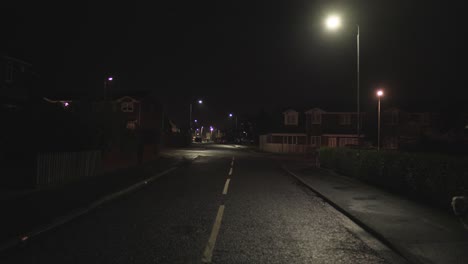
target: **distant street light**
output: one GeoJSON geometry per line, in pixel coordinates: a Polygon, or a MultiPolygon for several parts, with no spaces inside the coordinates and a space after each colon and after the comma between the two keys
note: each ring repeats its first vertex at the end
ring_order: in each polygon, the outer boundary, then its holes
{"type": "Polygon", "coordinates": [[[107,95],[108,83],[109,82],[113,81],[113,77],[110,76],[108,77],[104,80],[104,101],[108,100],[107,99],[107,95]]]}
{"type": "MultiPolygon", "coordinates": [[[[360,145],[360,127],[361,123],[360,116],[360,28],[359,24],[356,24],[357,30],[357,34],[356,38],[357,44],[357,129],[358,145],[360,145]]],[[[335,15],[331,15],[326,18],[325,23],[326,27],[331,30],[334,31],[341,27],[341,19],[339,16],[335,15]]]]}
{"type": "Polygon", "coordinates": [[[380,151],[380,143],[381,125],[381,97],[384,95],[383,90],[378,90],[376,94],[377,94],[378,100],[378,145],[378,151],[380,151]]]}
{"type": "MultiPolygon", "coordinates": [[[[237,130],[238,119],[236,114],[235,117],[235,127],[237,130]]],[[[229,113],[229,118],[231,118],[235,115],[233,113],[229,113]]]]}
{"type": "MultiPolygon", "coordinates": [[[[189,130],[192,131],[192,110],[193,106],[191,102],[190,104],[190,108],[189,123],[189,130]]],[[[203,101],[201,100],[196,101],[199,103],[197,104],[203,104],[203,101]]],[[[199,120],[195,120],[196,123],[199,120]]]]}

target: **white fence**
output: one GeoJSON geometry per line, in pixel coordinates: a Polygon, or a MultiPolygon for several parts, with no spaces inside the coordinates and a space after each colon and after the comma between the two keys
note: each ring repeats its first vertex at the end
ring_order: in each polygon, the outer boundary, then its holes
{"type": "Polygon", "coordinates": [[[101,155],[101,151],[96,150],[94,151],[70,152],[60,152],[38,153],[36,163],[37,161],[37,165],[36,183],[37,187],[63,184],[75,180],[95,176],[101,168],[102,162],[101,155]]]}
{"type": "Polygon", "coordinates": [[[261,135],[260,137],[259,146],[261,151],[277,153],[305,153],[307,149],[308,145],[298,144],[274,143],[268,143],[267,139],[268,135],[261,135]]]}

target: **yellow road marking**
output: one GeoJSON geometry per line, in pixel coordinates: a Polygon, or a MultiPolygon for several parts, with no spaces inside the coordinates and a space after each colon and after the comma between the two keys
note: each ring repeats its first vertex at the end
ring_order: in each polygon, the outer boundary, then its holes
{"type": "Polygon", "coordinates": [[[230,179],[227,179],[227,180],[224,187],[223,192],[222,194],[225,195],[227,194],[230,181],[230,179]]]}
{"type": "Polygon", "coordinates": [[[203,254],[202,261],[204,263],[211,263],[212,258],[215,245],[219,231],[220,228],[223,215],[225,206],[224,205],[220,205],[212,231],[207,245],[203,254]]]}

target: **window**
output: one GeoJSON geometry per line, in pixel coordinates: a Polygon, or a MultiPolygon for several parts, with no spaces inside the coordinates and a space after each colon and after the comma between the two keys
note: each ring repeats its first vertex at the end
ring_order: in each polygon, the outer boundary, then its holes
{"type": "Polygon", "coordinates": [[[351,115],[349,114],[344,114],[340,115],[339,121],[340,125],[350,125],[351,123],[351,115]]]}
{"type": "Polygon", "coordinates": [[[132,102],[122,102],[121,107],[122,112],[133,112],[134,110],[134,103],[132,102]]]}
{"type": "Polygon", "coordinates": [[[296,124],[297,122],[296,118],[295,116],[290,114],[290,115],[287,116],[287,124],[296,124]]]}
{"type": "Polygon", "coordinates": [[[136,121],[128,121],[126,127],[126,128],[130,130],[134,130],[136,127],[136,121]]]}
{"type": "Polygon", "coordinates": [[[298,113],[296,112],[287,112],[289,113],[285,113],[285,125],[298,125],[298,113]]]}
{"type": "Polygon", "coordinates": [[[310,141],[310,145],[313,146],[320,147],[321,145],[321,137],[319,136],[311,136],[310,141]]]}
{"type": "Polygon", "coordinates": [[[6,82],[10,83],[11,82],[13,81],[13,64],[10,62],[7,63],[6,72],[6,82]]]}
{"type": "Polygon", "coordinates": [[[312,124],[321,124],[322,118],[320,117],[322,117],[320,112],[316,111],[317,112],[313,112],[312,115],[312,124]]]}

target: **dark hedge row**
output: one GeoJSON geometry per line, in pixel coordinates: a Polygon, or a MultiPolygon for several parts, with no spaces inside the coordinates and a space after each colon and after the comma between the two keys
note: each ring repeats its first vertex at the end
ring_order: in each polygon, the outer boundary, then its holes
{"type": "Polygon", "coordinates": [[[338,172],[345,175],[356,178],[391,191],[408,195],[428,202],[439,207],[448,208],[452,197],[458,195],[465,193],[468,189],[468,158],[464,157],[456,157],[439,154],[390,152],[382,151],[378,152],[374,150],[362,150],[342,148],[322,148],[320,151],[320,161],[322,166],[333,169],[338,172]]]}

